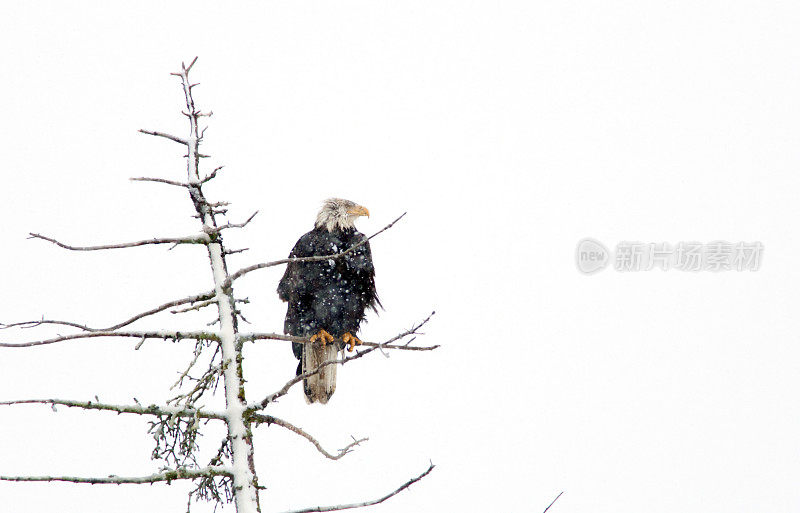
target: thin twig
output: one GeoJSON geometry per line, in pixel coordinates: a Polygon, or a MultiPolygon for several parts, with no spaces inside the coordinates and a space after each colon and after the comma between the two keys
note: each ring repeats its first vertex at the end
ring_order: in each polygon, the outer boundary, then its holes
{"type": "Polygon", "coordinates": [[[74,322],[68,321],[50,320],[42,318],[42,319],[34,321],[25,321],[7,324],[3,323],[0,323],[0,329],[20,328],[21,329],[31,329],[43,325],[50,324],[62,326],[74,327],[86,331],[99,331],[97,330],[93,330],[84,325],[74,322]]]}
{"type": "MultiPolygon", "coordinates": [[[[216,502],[215,509],[216,511],[216,506],[225,502],[231,502],[234,496],[234,492],[232,488],[232,479],[228,478],[218,480],[213,477],[207,477],[199,480],[194,489],[188,494],[187,509],[187,513],[191,512],[191,504],[192,498],[216,502]]],[[[230,440],[226,437],[223,441],[216,455],[210,461],[209,466],[221,466],[224,459],[230,460],[231,456],[230,440]]]]}
{"type": "Polygon", "coordinates": [[[216,168],[215,168],[211,173],[200,181],[201,185],[215,178],[218,172],[224,168],[224,166],[220,166],[216,168]]]}
{"type": "Polygon", "coordinates": [[[562,492],[560,492],[550,504],[544,509],[543,513],[546,513],[550,508],[561,496],[564,492],[563,490],[562,492]]]}
{"type": "MultiPolygon", "coordinates": [[[[113,326],[105,328],[91,328],[87,326],[68,321],[52,320],[43,319],[36,321],[28,321],[9,324],[4,324],[0,323],[0,329],[5,329],[15,327],[33,327],[47,324],[68,326],[78,328],[87,332],[111,332],[128,325],[142,318],[153,315],[173,307],[189,303],[194,303],[200,301],[204,301],[214,297],[215,293],[212,291],[168,302],[144,312],[139,313],[128,319],[113,326]]],[[[12,345],[11,347],[21,347],[25,345],[12,345]]],[[[60,341],[51,339],[48,343],[60,341]]],[[[71,338],[82,338],[73,335],[71,338]]],[[[37,343],[27,345],[42,345],[37,343]]]]}
{"type": "Polygon", "coordinates": [[[193,306],[187,307],[181,309],[171,310],[170,313],[175,314],[181,313],[185,313],[190,311],[199,310],[203,308],[208,306],[215,305],[216,301],[213,299],[208,299],[210,300],[203,301],[193,306]]]}
{"type": "Polygon", "coordinates": [[[202,343],[197,343],[194,351],[193,352],[194,356],[185,370],[181,373],[176,381],[170,388],[170,391],[177,387],[181,385],[183,381],[187,376],[196,363],[202,353],[203,346],[202,343]]]}
{"type": "Polygon", "coordinates": [[[250,417],[257,423],[264,423],[268,425],[274,424],[285,428],[304,438],[313,444],[319,452],[329,459],[334,460],[338,460],[350,452],[352,448],[367,440],[367,438],[356,439],[345,447],[339,450],[338,455],[333,455],[323,448],[319,441],[302,429],[282,419],[269,415],[255,414],[250,417]]]}
{"type": "Polygon", "coordinates": [[[353,251],[366,243],[373,238],[387,230],[404,217],[407,213],[407,211],[386,226],[377,232],[355,244],[342,252],[328,255],[305,257],[288,258],[274,261],[256,264],[243,268],[231,274],[226,283],[226,286],[244,275],[256,270],[275,266],[295,262],[307,262],[320,261],[339,258],[353,251]]]}
{"type": "Polygon", "coordinates": [[[428,475],[436,466],[431,463],[428,469],[417,477],[411,479],[395,490],[384,496],[374,500],[357,503],[346,504],[330,506],[320,506],[286,512],[287,513],[305,513],[326,512],[365,507],[381,503],[401,492],[428,475]]]}
{"type": "Polygon", "coordinates": [[[150,135],[154,136],[161,137],[171,140],[183,145],[188,145],[188,141],[182,138],[169,134],[157,131],[152,131],[141,129],[140,128],[139,132],[150,135]]]}
{"type": "Polygon", "coordinates": [[[222,364],[214,365],[214,361],[218,353],[215,351],[208,368],[199,379],[191,378],[197,382],[194,387],[187,392],[179,394],[166,402],[172,404],[177,404],[182,400],[185,408],[193,408],[195,403],[210,389],[216,390],[223,368],[222,364]]]}
{"type": "MultiPolygon", "coordinates": [[[[242,228],[249,224],[252,220],[260,211],[255,211],[247,220],[241,223],[228,223],[212,228],[207,231],[210,233],[218,233],[224,229],[235,228],[242,228]]],[[[220,206],[220,204],[214,204],[210,206],[220,206]]]]}

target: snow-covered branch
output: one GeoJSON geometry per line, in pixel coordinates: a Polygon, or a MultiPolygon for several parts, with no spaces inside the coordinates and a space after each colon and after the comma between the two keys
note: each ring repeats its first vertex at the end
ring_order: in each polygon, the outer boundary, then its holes
{"type": "Polygon", "coordinates": [[[225,413],[192,408],[185,408],[170,406],[161,406],[152,404],[147,406],[139,404],[131,405],[109,404],[98,401],[80,401],[57,399],[25,399],[21,400],[0,401],[0,406],[6,406],[28,404],[50,404],[54,410],[56,406],[74,407],[89,410],[99,410],[112,411],[119,414],[126,413],[130,414],[164,416],[169,417],[189,417],[218,420],[226,420],[225,413]]]}
{"type": "Polygon", "coordinates": [[[324,361],[315,368],[295,376],[284,384],[282,388],[266,397],[260,402],[249,405],[247,409],[248,412],[253,412],[261,410],[265,408],[271,403],[288,393],[291,388],[298,383],[309,377],[319,373],[325,367],[329,365],[342,364],[362,357],[378,349],[382,349],[393,342],[409,336],[419,334],[419,330],[431,319],[435,312],[432,312],[427,318],[411,328],[389,339],[383,343],[375,345],[352,355],[339,359],[335,359],[324,361]]]}
{"type": "Polygon", "coordinates": [[[163,238],[155,238],[137,241],[123,243],[92,246],[74,246],[63,243],[55,239],[35,233],[30,233],[29,238],[41,239],[50,242],[68,250],[79,251],[91,251],[115,249],[129,248],[147,245],[172,244],[207,244],[210,239],[207,233],[202,233],[183,237],[163,238]]]}
{"type": "Polygon", "coordinates": [[[122,477],[113,475],[106,477],[85,477],[63,476],[0,476],[0,481],[14,481],[33,482],[62,481],[75,483],[96,484],[149,484],[159,482],[169,482],[177,480],[184,480],[215,476],[232,476],[231,468],[221,466],[190,469],[180,468],[140,477],[122,477]]]}
{"type": "Polygon", "coordinates": [[[404,213],[380,230],[371,235],[365,239],[351,246],[345,250],[335,254],[317,256],[288,258],[262,263],[252,265],[241,269],[231,274],[229,278],[231,282],[251,272],[256,270],[275,266],[295,262],[307,262],[322,261],[330,259],[336,259],[348,254],[378,235],[389,229],[406,215],[407,212],[404,213]]]}
{"type": "Polygon", "coordinates": [[[298,510],[294,510],[286,513],[307,513],[324,512],[337,511],[365,507],[375,505],[383,502],[403,491],[415,483],[421,480],[429,474],[436,466],[431,463],[428,469],[418,476],[411,479],[393,491],[377,499],[355,503],[326,506],[319,506],[298,510]]]}
{"type": "Polygon", "coordinates": [[[353,438],[353,441],[343,448],[338,450],[338,454],[334,455],[323,448],[319,441],[302,429],[282,419],[270,415],[254,414],[250,416],[254,423],[271,425],[274,424],[285,428],[304,438],[314,445],[319,452],[329,459],[334,460],[338,460],[350,452],[356,446],[363,442],[368,440],[368,438],[357,439],[353,438]]]}
{"type": "Polygon", "coordinates": [[[0,347],[29,347],[56,343],[80,339],[111,337],[134,338],[143,340],[150,339],[156,339],[171,340],[175,341],[184,339],[201,340],[209,340],[218,341],[219,337],[216,333],[205,331],[182,332],[176,331],[157,330],[155,331],[86,331],[79,333],[68,335],[57,336],[52,338],[40,340],[17,343],[0,343],[0,347]]]}
{"type": "MultiPolygon", "coordinates": [[[[309,337],[303,337],[273,333],[239,333],[238,340],[243,341],[269,340],[282,341],[287,341],[308,344],[312,343],[309,337]]],[[[403,350],[414,351],[428,351],[437,349],[440,345],[424,346],[420,346],[389,344],[385,342],[379,343],[374,342],[362,341],[361,346],[368,347],[379,347],[383,349],[403,350]]]]}
{"type": "Polygon", "coordinates": [[[128,180],[134,181],[149,182],[162,183],[166,184],[181,187],[185,187],[183,188],[189,187],[189,184],[181,182],[160,178],[153,177],[133,177],[128,180]]]}

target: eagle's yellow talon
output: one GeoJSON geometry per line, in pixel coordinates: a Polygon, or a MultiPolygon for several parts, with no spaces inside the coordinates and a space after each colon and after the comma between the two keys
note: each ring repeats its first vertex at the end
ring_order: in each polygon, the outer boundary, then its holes
{"type": "Polygon", "coordinates": [[[313,335],[310,339],[312,343],[319,340],[323,348],[327,343],[331,343],[335,340],[333,336],[325,330],[321,329],[317,334],[313,335]]]}
{"type": "Polygon", "coordinates": [[[344,343],[349,344],[348,352],[353,352],[355,345],[361,345],[362,341],[348,332],[343,335],[342,339],[344,343]]]}

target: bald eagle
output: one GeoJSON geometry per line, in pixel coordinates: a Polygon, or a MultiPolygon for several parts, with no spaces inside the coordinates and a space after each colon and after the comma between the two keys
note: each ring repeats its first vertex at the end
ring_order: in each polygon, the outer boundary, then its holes
{"type": "MultiPolygon", "coordinates": [[[[343,257],[307,262],[289,262],[277,289],[280,299],[288,303],[283,333],[295,336],[310,337],[314,344],[293,343],[293,352],[299,363],[296,371],[297,375],[313,370],[322,362],[335,359],[339,350],[347,343],[349,351],[362,342],[355,336],[368,308],[375,310],[381,305],[375,289],[374,270],[369,243],[365,242],[343,257]]],[[[370,216],[366,208],[348,200],[332,198],[325,201],[317,216],[314,228],[299,239],[290,253],[290,258],[331,255],[342,252],[366,240],[366,236],[355,229],[354,223],[359,216],[370,216]]],[[[304,392],[308,403],[327,403],[336,388],[336,364],[325,366],[319,373],[304,380],[304,392]]]]}

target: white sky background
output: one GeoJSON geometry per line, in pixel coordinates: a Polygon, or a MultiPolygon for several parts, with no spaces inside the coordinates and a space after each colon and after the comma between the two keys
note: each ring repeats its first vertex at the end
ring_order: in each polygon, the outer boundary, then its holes
{"type": "MultiPolygon", "coordinates": [[[[443,345],[432,354],[373,355],[340,369],[336,395],[327,407],[306,406],[298,387],[271,411],[307,429],[333,451],[359,435],[371,440],[339,462],[326,461],[305,441],[277,427],[257,429],[256,454],[264,512],[377,498],[436,463],[432,475],[374,511],[540,511],[562,490],[566,491],[551,512],[716,512],[791,511],[800,507],[798,298],[800,114],[800,5],[781,2],[590,2],[295,1],[213,6],[209,3],[140,3],[128,9],[93,3],[5,5],[1,23],[0,142],[4,210],[0,320],[7,322],[47,316],[103,327],[144,309],[212,287],[203,247],[143,248],[101,253],[71,253],[25,236],[33,230],[79,245],[189,234],[198,229],[189,200],[178,188],[128,182],[131,176],[185,177],[180,146],[135,132],[140,128],[186,134],[177,79],[168,73],[198,54],[196,100],[214,113],[206,137],[206,171],[224,163],[225,172],[205,190],[212,199],[232,201],[232,221],[262,212],[245,232],[227,235],[228,245],[251,249],[230,259],[231,268],[283,257],[312,223],[321,199],[339,195],[366,205],[373,215],[358,226],[370,234],[407,210],[406,219],[373,241],[377,282],[386,310],[361,330],[366,340],[385,339],[438,310],[420,343],[443,345]],[[574,268],[574,244],[587,235],[605,242],[760,241],[766,246],[762,269],[756,273],[604,272],[587,278],[574,268]]],[[[193,345],[149,341],[137,352],[134,341],[107,339],[0,352],[0,399],[51,397],[145,403],[163,401],[193,345]]],[[[0,474],[145,475],[157,470],[143,418],[33,406],[0,409],[0,474]]],[[[113,487],[0,483],[2,510],[28,512],[183,511],[188,484],[113,487]]],[[[264,342],[245,348],[249,400],[259,399],[292,376],[296,363],[286,343],[264,342]]],[[[268,269],[238,281],[236,291],[250,298],[244,330],[280,331],[285,308],[274,292],[283,269],[268,269]]],[[[180,318],[168,314],[137,326],[200,328],[210,315],[180,318]]],[[[1,335],[13,342],[50,334],[45,330],[1,335]]],[[[211,454],[219,443],[211,431],[203,446],[211,454]]]]}

